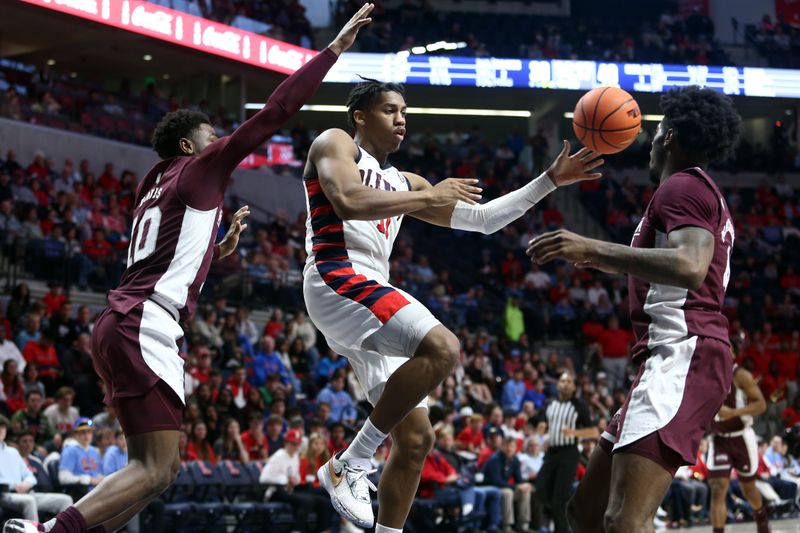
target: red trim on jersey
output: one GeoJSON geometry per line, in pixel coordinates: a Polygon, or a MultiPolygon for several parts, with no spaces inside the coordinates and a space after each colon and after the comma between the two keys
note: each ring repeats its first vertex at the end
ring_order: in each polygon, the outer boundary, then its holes
{"type": "Polygon", "coordinates": [[[386,323],[396,312],[410,303],[402,294],[395,290],[393,290],[376,301],[370,308],[370,309],[378,318],[382,323],[386,323]]]}

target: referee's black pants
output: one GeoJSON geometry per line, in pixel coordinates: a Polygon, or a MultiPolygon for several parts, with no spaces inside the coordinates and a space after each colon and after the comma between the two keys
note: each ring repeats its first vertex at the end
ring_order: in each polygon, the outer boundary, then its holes
{"type": "Polygon", "coordinates": [[[536,497],[548,508],[553,519],[556,533],[569,533],[566,517],[566,509],[567,503],[572,493],[572,487],[575,477],[580,455],[577,446],[573,445],[551,447],[546,454],[540,471],[536,480],[536,497]]]}

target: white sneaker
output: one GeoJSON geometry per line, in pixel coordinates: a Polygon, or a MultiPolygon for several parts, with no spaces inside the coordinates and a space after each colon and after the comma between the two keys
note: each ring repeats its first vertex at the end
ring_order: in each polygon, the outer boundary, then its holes
{"type": "Polygon", "coordinates": [[[369,490],[378,491],[367,476],[376,470],[370,470],[371,464],[370,459],[352,459],[348,461],[341,461],[338,457],[343,452],[339,452],[318,469],[317,476],[322,486],[328,491],[333,506],[337,512],[359,527],[367,529],[373,527],[375,521],[370,494],[369,490]]]}
{"type": "Polygon", "coordinates": [[[50,529],[45,528],[44,524],[35,521],[20,519],[9,519],[5,524],[1,533],[35,533],[46,532],[50,529]]]}

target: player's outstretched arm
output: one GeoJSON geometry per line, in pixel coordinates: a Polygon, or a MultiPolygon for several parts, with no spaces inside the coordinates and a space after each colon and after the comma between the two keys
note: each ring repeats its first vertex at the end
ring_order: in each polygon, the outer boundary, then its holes
{"type": "Polygon", "coordinates": [[[452,204],[459,200],[470,203],[480,200],[480,189],[474,186],[475,180],[448,180],[426,190],[409,192],[380,190],[364,186],[356,162],[358,149],[351,137],[341,129],[332,129],[326,131],[315,140],[309,151],[309,163],[312,173],[318,177],[322,190],[332,205],[337,216],[343,220],[376,220],[405,214],[428,207],[452,204]]]}
{"type": "Polygon", "coordinates": [[[310,99],[320,86],[325,76],[341,54],[352,46],[359,30],[372,21],[369,15],[374,8],[374,4],[367,3],[348,21],[330,45],[280,84],[271,95],[263,108],[239,127],[229,136],[219,139],[202,152],[197,163],[210,165],[210,172],[218,172],[226,177],[241,161],[269,139],[310,99]]]}
{"type": "Polygon", "coordinates": [[[705,279],[713,255],[714,245],[714,237],[707,229],[691,226],[686,226],[668,233],[668,248],[638,248],[586,238],[566,230],[559,230],[544,234],[531,241],[527,253],[537,263],[542,264],[557,259],[563,259],[584,268],[596,268],[600,270],[629,274],[651,282],[675,286],[692,290],[699,288],[705,279]]]}
{"type": "MultiPolygon", "coordinates": [[[[431,207],[409,214],[414,217],[436,225],[487,234],[494,233],[520,217],[557,187],[567,185],[580,181],[600,178],[602,173],[592,171],[604,163],[599,154],[588,149],[584,148],[570,156],[570,143],[564,139],[561,153],[546,171],[526,185],[518,189],[484,204],[475,205],[457,202],[444,206],[431,207]]],[[[411,182],[414,190],[423,190],[431,186],[423,177],[410,173],[404,173],[411,182]]]]}

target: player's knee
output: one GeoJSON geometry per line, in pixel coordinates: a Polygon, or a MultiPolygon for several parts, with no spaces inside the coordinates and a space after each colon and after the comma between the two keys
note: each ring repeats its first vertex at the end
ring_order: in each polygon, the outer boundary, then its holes
{"type": "Polygon", "coordinates": [[[410,465],[421,469],[424,463],[426,457],[432,449],[435,441],[435,435],[432,428],[429,426],[413,431],[407,431],[399,435],[396,443],[398,450],[410,465]]]}
{"type": "Polygon", "coordinates": [[[451,373],[458,363],[460,352],[460,344],[457,337],[453,333],[441,327],[441,329],[432,340],[436,356],[437,366],[444,380],[451,373]]]}
{"type": "Polygon", "coordinates": [[[145,488],[149,495],[158,495],[165,491],[172,483],[177,475],[177,472],[171,464],[169,468],[148,468],[145,483],[145,488]]]}

